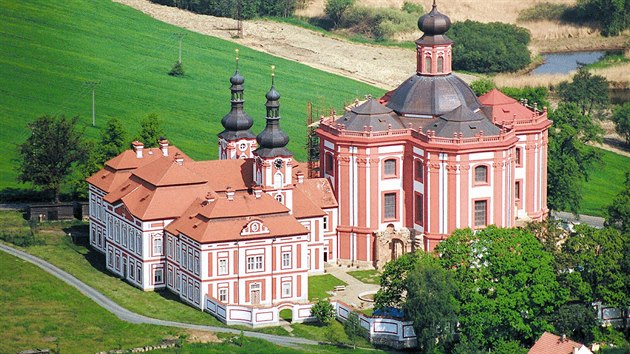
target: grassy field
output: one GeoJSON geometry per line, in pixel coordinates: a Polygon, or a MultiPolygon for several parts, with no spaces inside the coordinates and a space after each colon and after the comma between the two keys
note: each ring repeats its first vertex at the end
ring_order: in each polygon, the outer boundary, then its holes
{"type": "Polygon", "coordinates": [[[314,302],[320,299],[324,299],[330,296],[327,292],[333,290],[335,286],[348,284],[330,274],[324,274],[326,275],[313,276],[309,277],[309,283],[308,287],[309,295],[309,301],[314,302]]]}
{"type": "Polygon", "coordinates": [[[583,190],[583,198],[580,213],[582,214],[598,216],[604,216],[605,207],[611,203],[613,198],[622,190],[625,177],[625,172],[630,171],[630,158],[611,152],[604,150],[600,150],[602,153],[602,157],[604,165],[596,168],[590,173],[589,181],[583,182],[582,186],[583,190]]]}
{"type": "Polygon", "coordinates": [[[0,325],[0,353],[10,353],[35,348],[59,348],[61,353],[83,353],[120,348],[127,349],[139,346],[159,344],[164,337],[178,334],[179,330],[164,327],[147,325],[137,325],[123,322],[71,287],[33,265],[0,251],[0,306],[2,310],[0,325]]]}
{"type": "Polygon", "coordinates": [[[255,51],[232,43],[191,32],[157,21],[133,9],[105,0],[34,1],[22,2],[0,0],[0,45],[3,49],[0,59],[0,148],[4,152],[0,158],[0,189],[17,186],[15,169],[16,145],[25,141],[29,134],[26,124],[42,114],[78,115],[88,137],[97,139],[107,117],[119,117],[133,137],[139,128],[137,120],[151,112],[158,113],[168,138],[195,159],[216,158],[216,134],[222,130],[220,119],[230,110],[229,78],[234,71],[234,48],[240,48],[240,69],[246,80],[246,110],[255,119],[254,132],[260,132],[264,125],[264,96],[270,85],[270,65],[276,65],[276,85],[283,98],[281,102],[282,126],[292,138],[289,147],[298,159],[305,160],[306,126],[306,105],[309,100],[324,110],[334,106],[339,109],[354,97],[370,93],[376,96],[385,92],[374,87],[255,51]],[[183,60],[186,76],[181,79],[166,75],[177,58],[178,41],[172,34],[186,32],[183,48],[183,60]],[[91,127],[91,92],[85,81],[100,81],[96,89],[96,128],[91,127]]]}
{"type": "Polygon", "coordinates": [[[356,271],[352,271],[347,273],[360,281],[364,283],[373,284],[380,284],[380,279],[381,273],[376,270],[360,270],[356,271]]]}

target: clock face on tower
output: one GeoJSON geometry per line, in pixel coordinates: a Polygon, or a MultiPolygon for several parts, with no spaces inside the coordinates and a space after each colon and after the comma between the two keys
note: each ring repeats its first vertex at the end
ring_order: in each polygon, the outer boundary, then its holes
{"type": "Polygon", "coordinates": [[[283,167],[284,163],[285,162],[281,159],[276,159],[273,163],[275,168],[277,169],[281,169],[283,167]]]}

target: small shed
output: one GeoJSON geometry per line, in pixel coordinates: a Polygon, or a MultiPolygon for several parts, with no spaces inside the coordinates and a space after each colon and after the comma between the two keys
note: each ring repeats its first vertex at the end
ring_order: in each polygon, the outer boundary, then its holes
{"type": "Polygon", "coordinates": [[[38,221],[36,222],[44,221],[67,220],[72,220],[75,218],[74,207],[74,203],[60,203],[56,204],[52,203],[37,203],[33,204],[30,204],[28,209],[27,218],[32,221],[38,221]]]}

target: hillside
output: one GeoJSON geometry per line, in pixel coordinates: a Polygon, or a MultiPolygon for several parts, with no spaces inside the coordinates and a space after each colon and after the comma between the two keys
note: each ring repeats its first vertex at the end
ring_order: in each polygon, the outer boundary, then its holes
{"type": "Polygon", "coordinates": [[[132,136],[138,131],[138,119],[153,111],[158,114],[168,138],[195,159],[208,159],[217,157],[216,134],[221,131],[220,119],[229,111],[229,78],[234,70],[234,48],[240,48],[240,70],[246,78],[246,110],[255,120],[254,131],[259,133],[264,125],[264,95],[270,86],[269,65],[276,64],[276,85],[282,96],[281,105],[282,125],[291,138],[289,146],[298,159],[305,159],[306,103],[310,100],[324,110],[334,105],[339,110],[346,101],[365,94],[382,94],[381,89],[252,50],[233,43],[191,32],[157,21],[131,8],[105,0],[89,1],[72,0],[60,2],[36,0],[27,3],[0,0],[0,47],[4,48],[0,60],[0,148],[4,152],[0,157],[0,189],[20,186],[15,179],[16,146],[28,137],[27,123],[44,114],[78,115],[88,137],[96,139],[107,117],[118,117],[124,122],[132,136]],[[183,55],[186,78],[174,78],[166,74],[177,58],[177,41],[173,33],[185,32],[183,55]],[[91,93],[85,81],[99,81],[96,91],[97,128],[91,128],[91,93]]]}

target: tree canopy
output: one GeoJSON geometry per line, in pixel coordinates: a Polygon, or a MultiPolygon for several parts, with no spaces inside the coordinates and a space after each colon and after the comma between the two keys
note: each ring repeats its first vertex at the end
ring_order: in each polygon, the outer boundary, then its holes
{"type": "Polygon", "coordinates": [[[432,254],[420,253],[415,268],[409,274],[406,280],[407,288],[407,296],[403,305],[405,317],[413,321],[413,327],[417,337],[419,349],[424,353],[431,353],[437,350],[444,351],[453,340],[453,336],[457,326],[457,316],[459,304],[456,299],[456,285],[452,273],[442,268],[437,260],[432,254]]]}
{"type": "Polygon", "coordinates": [[[548,319],[562,300],[562,293],[556,278],[552,264],[553,260],[551,255],[545,251],[539,241],[529,232],[523,229],[502,229],[491,226],[486,229],[475,232],[469,229],[455,231],[450,237],[438,245],[436,249],[443,267],[453,272],[458,286],[457,298],[460,303],[460,313],[459,318],[462,333],[467,339],[481,348],[491,349],[501,345],[512,346],[512,340],[519,340],[522,344],[529,345],[544,331],[548,331],[554,329],[548,319]]]}
{"type": "Polygon", "coordinates": [[[151,113],[141,120],[140,123],[141,129],[136,139],[137,140],[143,143],[145,147],[156,147],[160,138],[164,135],[164,133],[159,121],[157,114],[151,113]]]}
{"type": "Polygon", "coordinates": [[[609,103],[608,82],[603,76],[591,74],[586,68],[582,67],[578,71],[574,76],[571,82],[566,81],[562,82],[558,85],[558,95],[562,101],[574,103],[579,106],[583,115],[591,115],[595,109],[605,106],[609,103]]]}
{"type": "Polygon", "coordinates": [[[577,214],[582,198],[581,181],[588,180],[589,172],[601,159],[600,152],[587,143],[592,142],[600,142],[604,131],[587,116],[583,114],[575,103],[561,103],[556,110],[549,113],[550,119],[555,122],[549,131],[548,184],[547,190],[549,208],[553,210],[566,210],[577,214]]]}
{"type": "Polygon", "coordinates": [[[617,133],[625,139],[626,144],[630,145],[630,103],[627,102],[622,105],[614,109],[612,119],[614,122],[617,133]]]}
{"type": "Polygon", "coordinates": [[[509,72],[518,70],[525,67],[531,62],[529,50],[527,46],[530,40],[530,34],[528,30],[514,25],[495,22],[487,24],[469,20],[461,22],[456,22],[446,34],[454,41],[453,48],[453,69],[458,70],[464,70],[482,73],[509,72]]]}
{"type": "Polygon", "coordinates": [[[53,193],[55,202],[59,202],[60,188],[65,179],[71,172],[74,163],[82,158],[84,154],[84,149],[81,143],[83,132],[76,127],[78,117],[70,118],[63,116],[53,116],[45,115],[28,124],[32,133],[24,144],[18,145],[19,157],[18,168],[19,172],[18,179],[23,182],[29,182],[53,193]]]}
{"type": "Polygon", "coordinates": [[[99,147],[102,153],[102,161],[104,162],[116,156],[126,149],[130,142],[127,137],[128,135],[124,126],[120,120],[116,118],[109,118],[106,123],[106,127],[101,133],[101,139],[99,147]]]}
{"type": "Polygon", "coordinates": [[[375,296],[375,308],[380,309],[390,307],[400,308],[407,293],[407,277],[409,273],[415,269],[418,263],[420,253],[407,253],[393,261],[388,262],[385,266],[380,281],[381,287],[375,296]]]}

